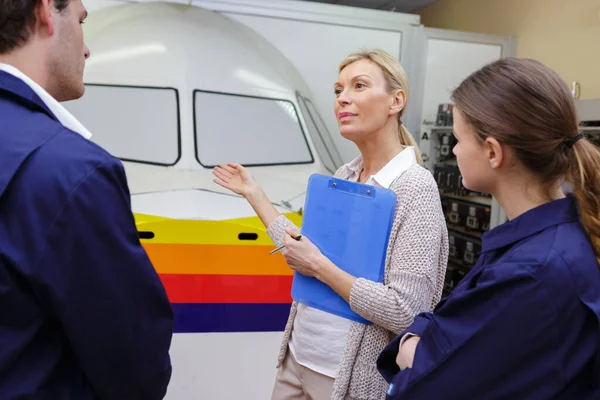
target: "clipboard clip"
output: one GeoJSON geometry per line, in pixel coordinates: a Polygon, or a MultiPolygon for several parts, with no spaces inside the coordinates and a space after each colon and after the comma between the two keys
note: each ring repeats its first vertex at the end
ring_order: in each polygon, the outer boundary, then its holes
{"type": "Polygon", "coordinates": [[[376,189],[374,186],[340,179],[333,178],[329,180],[328,187],[333,190],[337,190],[348,193],[366,197],[374,199],[376,196],[376,189]]]}

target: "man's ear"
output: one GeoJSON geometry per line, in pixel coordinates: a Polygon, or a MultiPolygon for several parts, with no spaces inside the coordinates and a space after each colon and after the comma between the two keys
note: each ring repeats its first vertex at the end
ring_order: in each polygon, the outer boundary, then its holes
{"type": "Polygon", "coordinates": [[[36,23],[37,27],[47,31],[49,36],[53,36],[55,28],[53,19],[52,15],[54,8],[54,0],[39,0],[35,9],[36,23]]]}
{"type": "Polygon", "coordinates": [[[406,95],[404,91],[402,90],[397,90],[394,94],[390,108],[390,115],[397,114],[401,112],[404,107],[406,103],[406,95]]]}

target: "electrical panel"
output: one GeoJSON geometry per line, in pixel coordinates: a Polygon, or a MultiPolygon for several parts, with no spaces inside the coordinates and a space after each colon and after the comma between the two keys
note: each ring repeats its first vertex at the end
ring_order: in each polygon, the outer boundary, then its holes
{"type": "Polygon", "coordinates": [[[453,134],[452,125],[452,104],[440,104],[438,108],[438,114],[428,134],[428,139],[431,144],[428,155],[429,167],[437,183],[439,190],[449,235],[449,258],[444,291],[444,295],[448,295],[452,290],[469,271],[477,261],[481,248],[481,236],[490,229],[492,212],[492,200],[491,195],[470,190],[464,187],[453,149],[457,142],[453,134]]]}
{"type": "Polygon", "coordinates": [[[600,99],[585,99],[583,100],[576,100],[576,106],[580,123],[580,132],[584,133],[587,139],[588,140],[600,148],[600,99]]]}

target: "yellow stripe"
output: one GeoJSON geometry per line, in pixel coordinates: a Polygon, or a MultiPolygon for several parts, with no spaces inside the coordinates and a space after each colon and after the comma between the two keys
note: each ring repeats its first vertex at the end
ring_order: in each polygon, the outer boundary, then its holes
{"type": "MultiPolygon", "coordinates": [[[[218,221],[196,220],[179,220],[134,213],[138,231],[149,231],[154,233],[154,239],[142,239],[143,243],[155,243],[225,245],[262,246],[274,246],[266,232],[266,230],[258,217],[251,217],[218,221]],[[258,236],[256,240],[242,240],[238,237],[240,233],[254,233],[258,236]]],[[[299,227],[301,223],[301,216],[296,213],[290,213],[285,215],[299,227]]]]}

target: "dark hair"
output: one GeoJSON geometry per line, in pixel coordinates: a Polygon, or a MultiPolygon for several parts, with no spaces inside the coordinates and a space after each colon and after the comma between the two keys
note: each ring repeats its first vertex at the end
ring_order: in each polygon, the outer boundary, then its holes
{"type": "Polygon", "coordinates": [[[482,140],[492,137],[512,148],[517,158],[526,168],[535,173],[548,188],[563,178],[571,185],[579,205],[580,218],[593,246],[597,258],[600,264],[600,151],[586,139],[578,140],[579,130],[577,114],[574,102],[567,85],[554,70],[537,61],[528,59],[505,58],[485,66],[464,80],[452,94],[453,101],[482,140]]]}
{"type": "MultiPolygon", "coordinates": [[[[26,42],[36,21],[35,16],[35,8],[40,0],[0,0],[0,54],[5,54],[26,42]]],[[[54,0],[54,6],[56,10],[61,11],[65,9],[69,4],[70,0],[54,0]]]]}

